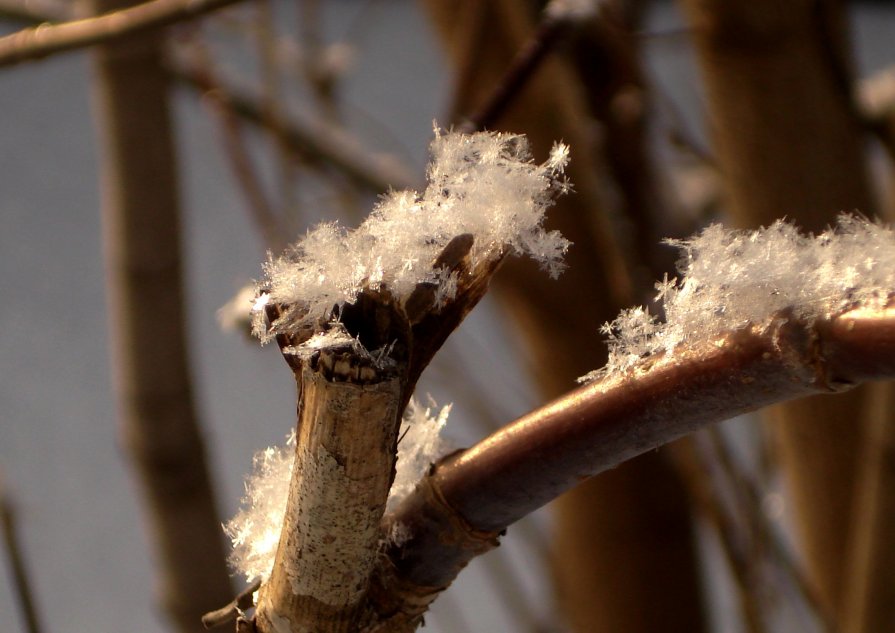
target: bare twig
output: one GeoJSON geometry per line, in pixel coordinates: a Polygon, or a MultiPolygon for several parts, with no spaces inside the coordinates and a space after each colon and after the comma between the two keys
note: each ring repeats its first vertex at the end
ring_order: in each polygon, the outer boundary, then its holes
{"type": "Polygon", "coordinates": [[[68,8],[59,2],[52,0],[0,0],[0,17],[7,19],[21,22],[27,25],[40,24],[46,22],[60,22],[69,19],[70,15],[68,8]]]}
{"type": "Polygon", "coordinates": [[[732,574],[740,604],[745,628],[752,633],[763,633],[767,630],[758,586],[759,580],[758,573],[759,563],[747,550],[748,537],[743,525],[736,521],[736,516],[725,507],[719,484],[712,475],[704,447],[693,437],[687,441],[675,444],[678,470],[682,475],[690,495],[698,508],[714,529],[720,542],[721,548],[732,574]]]}
{"type": "Polygon", "coordinates": [[[732,485],[736,487],[738,505],[751,523],[751,529],[768,549],[772,560],[786,575],[804,602],[817,618],[826,633],[833,633],[837,630],[831,614],[823,606],[817,589],[811,584],[802,565],[794,559],[786,545],[768,523],[762,508],[762,495],[752,478],[737,465],[734,457],[716,429],[710,429],[709,437],[713,456],[732,485]]]}
{"type": "Polygon", "coordinates": [[[20,541],[17,534],[14,504],[9,493],[5,487],[2,477],[0,477],[0,527],[12,577],[12,583],[27,633],[40,633],[43,629],[38,616],[34,592],[27,571],[20,541]]]}
{"type": "Polygon", "coordinates": [[[265,127],[270,133],[273,164],[276,168],[276,182],[279,195],[277,207],[281,215],[294,209],[296,203],[294,183],[296,173],[295,166],[295,156],[284,134],[283,125],[286,119],[283,111],[284,105],[279,58],[277,54],[277,37],[273,7],[270,0],[256,0],[254,10],[257,53],[261,91],[260,96],[260,104],[265,127]]]}
{"type": "MultiPolygon", "coordinates": [[[[412,189],[420,182],[413,169],[395,157],[375,154],[342,128],[306,113],[293,112],[275,123],[290,149],[313,164],[330,166],[341,172],[355,184],[375,193],[381,193],[392,189],[412,189]]],[[[172,59],[167,60],[167,66],[173,77],[187,86],[202,93],[216,89],[231,105],[234,113],[250,123],[267,130],[270,122],[264,115],[257,95],[243,87],[219,77],[216,84],[210,84],[204,77],[202,64],[174,46],[172,59]]],[[[51,4],[36,6],[13,0],[0,0],[0,12],[33,22],[51,22],[67,19],[69,15],[64,8],[51,4]]]]}
{"type": "Polygon", "coordinates": [[[246,206],[266,248],[278,252],[286,246],[287,238],[286,229],[282,220],[274,211],[265,193],[263,184],[257,173],[243,138],[240,118],[235,113],[226,91],[216,88],[218,81],[212,61],[204,41],[197,35],[190,40],[189,46],[193,53],[195,75],[210,89],[205,91],[210,108],[218,120],[223,142],[223,146],[233,174],[245,198],[246,206]]]}
{"type": "Polygon", "coordinates": [[[502,114],[513,102],[546,57],[570,30],[575,23],[575,19],[545,11],[537,28],[523,48],[519,51],[508,69],[485,102],[461,124],[458,129],[468,133],[492,128],[502,114]]]}
{"type": "Polygon", "coordinates": [[[764,406],[813,393],[826,393],[847,389],[861,382],[895,377],[895,307],[877,311],[857,310],[810,326],[784,315],[763,331],[738,331],[706,348],[695,349],[670,361],[646,367],[641,375],[613,378],[583,387],[527,415],[468,450],[442,460],[416,490],[391,516],[384,530],[399,522],[410,537],[387,550],[388,561],[379,568],[378,610],[389,623],[376,630],[396,630],[397,622],[413,622],[471,559],[495,546],[500,533],[509,525],[585,479],[705,426],[764,406]]]}
{"type": "Polygon", "coordinates": [[[247,587],[240,592],[230,603],[219,609],[209,612],[202,616],[202,623],[205,628],[209,629],[224,625],[235,621],[240,615],[244,611],[254,606],[253,595],[260,588],[261,580],[257,579],[247,587]]]}
{"type": "MultiPolygon", "coordinates": [[[[374,192],[383,192],[391,189],[413,188],[417,182],[412,170],[400,163],[393,156],[376,156],[343,129],[332,125],[317,117],[292,111],[287,119],[277,121],[277,126],[284,140],[294,152],[308,159],[316,158],[315,162],[334,166],[355,182],[374,192]]],[[[222,90],[235,113],[251,123],[265,128],[271,119],[265,116],[257,98],[252,92],[229,81],[219,78],[218,89],[222,90]]],[[[213,88],[205,83],[196,62],[183,55],[178,55],[173,64],[175,78],[196,89],[203,91],[213,88]]]]}
{"type": "Polygon", "coordinates": [[[0,38],[0,67],[7,66],[31,60],[41,59],[50,55],[111,41],[151,29],[159,28],[194,19],[235,3],[240,0],[151,0],[143,4],[89,18],[51,25],[43,24],[0,38]]]}

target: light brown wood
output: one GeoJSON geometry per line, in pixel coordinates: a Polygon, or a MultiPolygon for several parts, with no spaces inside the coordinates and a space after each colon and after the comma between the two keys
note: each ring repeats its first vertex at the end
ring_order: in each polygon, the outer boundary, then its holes
{"type": "Polygon", "coordinates": [[[377,557],[380,524],[394,473],[403,381],[394,373],[366,365],[347,349],[323,349],[314,361],[303,363],[297,373],[300,391],[295,458],[287,508],[272,575],[262,587],[255,621],[260,633],[350,633],[358,630],[364,613],[365,599],[377,557]]]}

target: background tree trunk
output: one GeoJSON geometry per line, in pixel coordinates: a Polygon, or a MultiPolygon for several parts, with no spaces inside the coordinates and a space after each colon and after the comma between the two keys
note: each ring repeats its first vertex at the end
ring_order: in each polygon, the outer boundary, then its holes
{"type": "MultiPolygon", "coordinates": [[[[162,66],[161,34],[153,31],[98,48],[95,58],[95,97],[101,145],[103,218],[114,376],[119,400],[123,443],[134,463],[146,507],[150,533],[159,569],[161,599],[166,613],[178,631],[201,631],[201,615],[228,602],[233,594],[228,576],[222,530],[206,462],[204,446],[194,404],[189,370],[183,293],[177,163],[169,106],[168,72],[162,66]]],[[[92,0],[89,9],[95,14],[126,6],[117,0],[92,0]]]]}
{"type": "MultiPolygon", "coordinates": [[[[558,137],[572,145],[574,155],[568,172],[577,194],[560,200],[548,215],[548,227],[559,230],[574,243],[566,258],[568,268],[558,280],[551,280],[523,261],[509,261],[494,281],[498,297],[521,330],[531,352],[532,369],[541,394],[547,399],[568,391],[577,377],[600,365],[606,354],[604,345],[595,334],[598,324],[613,319],[620,308],[636,301],[628,266],[602,209],[598,128],[571,67],[555,56],[544,64],[498,123],[498,129],[527,134],[539,161],[558,137]]],[[[553,541],[557,590],[564,614],[577,632],[623,631],[633,633],[661,630],[694,633],[704,630],[698,576],[689,511],[685,492],[664,453],[650,453],[586,483],[556,502],[557,530],[553,541]]],[[[534,30],[534,6],[515,2],[450,2],[427,0],[427,5],[457,71],[454,111],[455,121],[480,106],[534,30]]]]}
{"type": "MultiPolygon", "coordinates": [[[[799,2],[683,0],[696,40],[697,51],[707,90],[713,136],[733,218],[740,226],[755,227],[785,216],[808,230],[821,231],[840,211],[857,211],[872,216],[875,209],[865,165],[862,131],[851,102],[847,30],[841,2],[799,2]]],[[[865,431],[865,409],[874,398],[873,389],[865,388],[831,398],[809,398],[769,410],[779,455],[794,500],[799,542],[803,547],[809,574],[829,612],[841,615],[850,529],[864,520],[854,513],[856,473],[865,431]]]]}

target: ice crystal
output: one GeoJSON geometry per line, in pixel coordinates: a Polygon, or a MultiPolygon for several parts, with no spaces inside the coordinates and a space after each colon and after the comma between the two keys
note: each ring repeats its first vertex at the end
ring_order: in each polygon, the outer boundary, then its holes
{"type": "Polygon", "coordinates": [[[608,335],[609,358],[606,367],[582,377],[582,382],[630,371],[647,358],[661,354],[670,359],[677,348],[695,346],[739,328],[765,326],[774,315],[788,310],[796,317],[808,320],[827,318],[850,307],[863,306],[875,309],[884,306],[895,292],[895,232],[889,227],[853,215],[842,215],[835,226],[815,236],[803,234],[792,224],[782,220],[755,231],[730,230],[714,224],[688,240],[668,241],[681,249],[683,257],[679,263],[680,279],[659,282],[656,287],[664,308],[665,318],[662,322],[642,308],[623,311],[618,318],[602,328],[608,335]]]}
{"type": "Polygon", "coordinates": [[[244,575],[249,582],[259,577],[266,580],[269,576],[274,561],[284,517],[294,459],[295,435],[294,429],[282,447],[270,447],[256,453],[253,459],[253,471],[244,484],[246,493],[242,500],[242,507],[236,515],[224,525],[225,532],[234,546],[230,556],[230,562],[233,568],[244,575]]]}
{"type": "Polygon", "coordinates": [[[568,161],[568,147],[558,143],[542,165],[532,162],[526,138],[519,135],[490,132],[472,134],[444,133],[436,128],[427,173],[428,185],[422,193],[411,191],[390,192],[379,201],[370,215],[357,229],[349,230],[334,222],[320,224],[281,256],[268,258],[255,307],[254,332],[265,342],[277,333],[293,333],[332,317],[334,307],[352,303],[362,290],[385,288],[400,301],[405,300],[420,282],[436,283],[441,300],[450,299],[457,280],[432,267],[433,261],[453,237],[471,233],[475,240],[470,255],[472,267],[508,251],[534,258],[554,277],[562,268],[561,258],[570,244],[560,234],[543,228],[544,214],[556,195],[569,189],[562,173],[568,161]],[[264,308],[269,301],[286,307],[286,312],[268,325],[264,308]]]}
{"type": "Polygon", "coordinates": [[[390,511],[412,492],[419,481],[433,463],[446,452],[446,442],[442,435],[442,431],[445,425],[451,409],[451,405],[444,406],[434,416],[435,403],[430,401],[430,406],[425,408],[412,398],[404,414],[399,436],[398,455],[396,467],[396,476],[389,495],[386,512],[390,511]]]}

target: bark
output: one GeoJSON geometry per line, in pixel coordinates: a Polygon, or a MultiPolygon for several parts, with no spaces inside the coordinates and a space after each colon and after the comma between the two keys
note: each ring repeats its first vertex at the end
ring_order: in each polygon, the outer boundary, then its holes
{"type": "MultiPolygon", "coordinates": [[[[842,210],[858,210],[871,216],[875,209],[865,168],[861,125],[851,101],[847,39],[841,5],[836,2],[799,2],[683,0],[695,35],[699,60],[707,88],[713,135],[733,217],[740,226],[766,225],[783,214],[808,230],[820,230],[842,210]]],[[[846,551],[852,520],[863,521],[853,515],[855,476],[864,430],[861,415],[870,395],[862,389],[834,399],[806,399],[772,410],[768,417],[773,420],[780,458],[796,505],[797,530],[811,578],[818,586],[825,608],[839,615],[844,588],[846,551]]]]}
{"type": "MultiPolygon", "coordinates": [[[[523,334],[531,353],[531,368],[542,396],[553,397],[566,391],[578,377],[605,358],[605,350],[594,332],[597,324],[613,319],[620,308],[635,302],[630,267],[603,210],[598,124],[589,116],[588,99],[572,67],[555,54],[546,60],[493,127],[527,134],[536,152],[546,153],[555,139],[562,138],[574,149],[569,175],[577,193],[559,202],[548,216],[548,227],[558,229],[574,243],[566,259],[569,266],[558,281],[545,278],[526,262],[509,262],[495,283],[498,297],[523,334]]],[[[688,505],[684,491],[665,454],[650,454],[587,483],[555,504],[559,523],[554,543],[558,589],[567,616],[578,631],[676,631],[695,633],[704,629],[688,505]]],[[[430,0],[426,3],[457,71],[454,117],[477,112],[534,30],[530,5],[513,2],[446,2],[430,0]]]]}
{"type": "Polygon", "coordinates": [[[303,365],[297,375],[300,394],[294,472],[277,556],[270,579],[262,587],[255,623],[262,633],[288,630],[292,633],[356,632],[365,607],[364,600],[376,560],[379,529],[394,471],[403,382],[400,377],[355,364],[357,359],[337,350],[323,350],[315,366],[303,365]]]}
{"type": "MultiPolygon", "coordinates": [[[[115,387],[119,402],[123,442],[135,468],[146,508],[149,531],[159,568],[161,600],[165,611],[178,631],[199,631],[201,614],[229,601],[232,595],[222,534],[192,392],[185,327],[186,317],[183,294],[177,166],[168,99],[168,76],[161,63],[161,38],[156,34],[145,34],[124,42],[99,47],[94,61],[97,119],[101,140],[102,208],[115,387]]],[[[96,0],[90,8],[97,13],[122,7],[116,1],[96,0]]]]}

